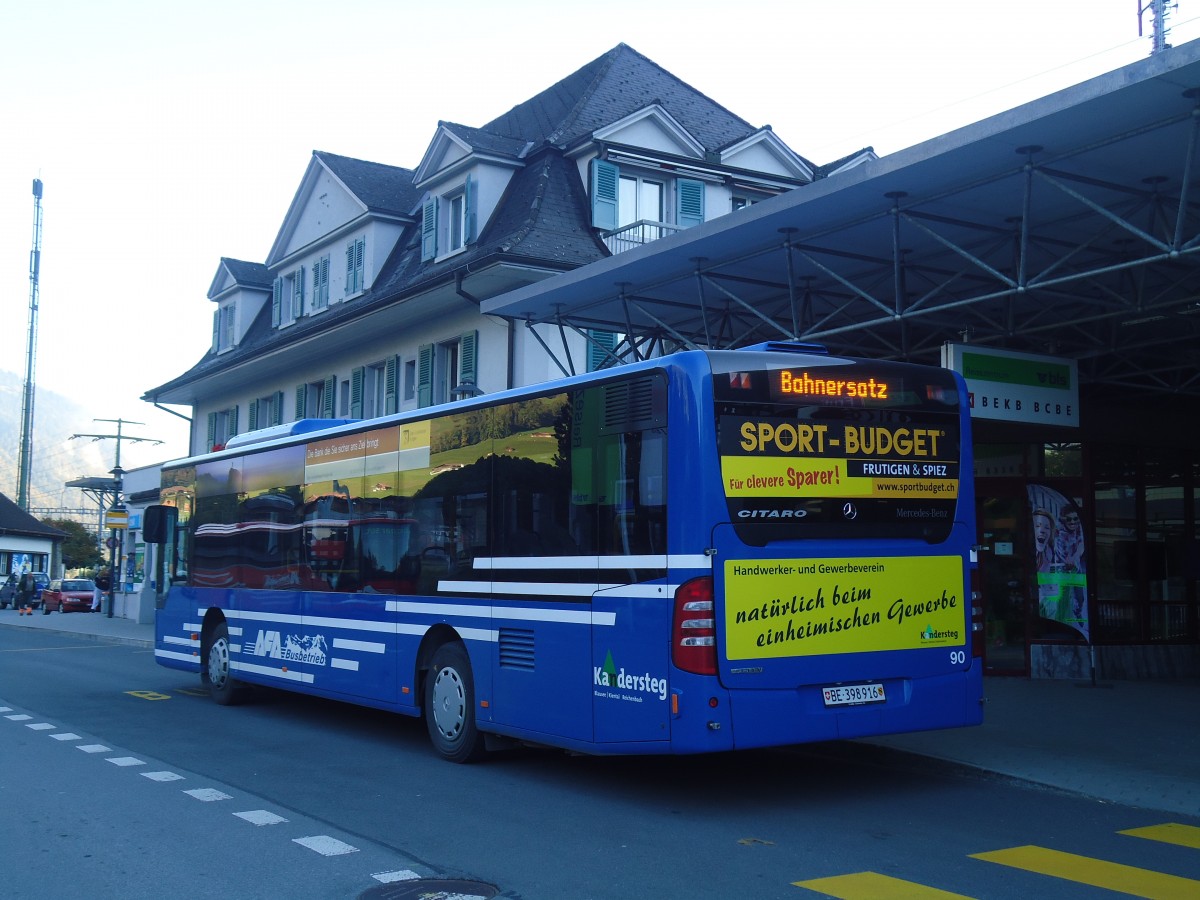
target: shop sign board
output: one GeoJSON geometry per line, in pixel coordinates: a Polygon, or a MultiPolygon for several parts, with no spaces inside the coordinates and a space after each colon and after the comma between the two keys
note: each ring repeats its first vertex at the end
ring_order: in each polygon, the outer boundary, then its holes
{"type": "Polygon", "coordinates": [[[1074,360],[947,342],[942,349],[942,365],[960,373],[967,383],[972,418],[1073,427],[1079,426],[1079,398],[1077,365],[1074,360]]]}

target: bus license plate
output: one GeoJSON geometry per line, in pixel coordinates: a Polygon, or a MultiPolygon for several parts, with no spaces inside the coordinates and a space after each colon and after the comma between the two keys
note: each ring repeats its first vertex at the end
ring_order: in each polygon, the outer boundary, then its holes
{"type": "Polygon", "coordinates": [[[861,684],[829,687],[823,688],[823,700],[826,707],[846,705],[855,705],[881,703],[887,701],[883,684],[861,684]]]}

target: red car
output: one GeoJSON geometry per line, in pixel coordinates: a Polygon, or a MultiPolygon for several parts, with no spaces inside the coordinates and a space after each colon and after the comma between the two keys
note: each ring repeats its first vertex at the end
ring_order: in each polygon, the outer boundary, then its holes
{"type": "Polygon", "coordinates": [[[41,600],[45,611],[57,610],[61,612],[78,611],[89,612],[92,608],[95,586],[91,579],[62,579],[53,581],[42,592],[41,600]]]}

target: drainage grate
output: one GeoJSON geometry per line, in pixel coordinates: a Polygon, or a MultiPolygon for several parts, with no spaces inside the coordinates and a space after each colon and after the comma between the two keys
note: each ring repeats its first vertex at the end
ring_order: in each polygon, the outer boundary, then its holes
{"type": "Polygon", "coordinates": [[[492,900],[498,893],[498,887],[480,882],[464,880],[430,879],[419,879],[380,885],[370,888],[358,895],[358,900],[492,900]]]}

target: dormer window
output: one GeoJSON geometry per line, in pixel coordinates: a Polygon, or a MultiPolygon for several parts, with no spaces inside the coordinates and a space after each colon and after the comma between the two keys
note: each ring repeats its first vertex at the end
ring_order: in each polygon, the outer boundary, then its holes
{"type": "Polygon", "coordinates": [[[626,168],[605,160],[596,159],[591,162],[591,193],[593,226],[604,232],[602,236],[610,251],[614,253],[633,248],[703,222],[705,218],[705,183],[697,179],[674,177],[661,170],[640,172],[635,168],[626,168]]]}
{"type": "Polygon", "coordinates": [[[475,212],[474,185],[470,178],[446,192],[428,198],[422,208],[422,260],[431,260],[461,251],[475,238],[475,212]]]}
{"type": "Polygon", "coordinates": [[[214,314],[213,345],[213,351],[220,352],[230,349],[235,345],[236,337],[235,325],[236,319],[236,302],[229,302],[219,307],[214,314]]]}

